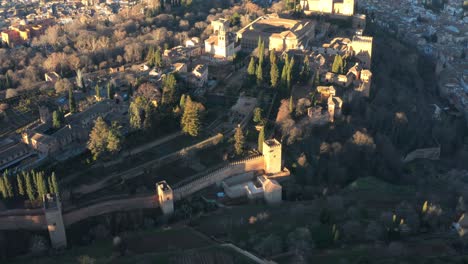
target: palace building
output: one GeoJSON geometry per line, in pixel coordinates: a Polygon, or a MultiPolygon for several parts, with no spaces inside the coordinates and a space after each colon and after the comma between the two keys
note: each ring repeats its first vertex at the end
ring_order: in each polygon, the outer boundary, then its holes
{"type": "Polygon", "coordinates": [[[314,39],[315,33],[315,22],[310,20],[297,20],[281,18],[277,15],[273,14],[260,17],[255,20],[248,25],[237,32],[237,37],[240,41],[242,50],[250,52],[257,48],[259,37],[264,41],[265,45],[269,50],[284,51],[291,49],[302,49],[307,47],[310,41],[314,39]]]}

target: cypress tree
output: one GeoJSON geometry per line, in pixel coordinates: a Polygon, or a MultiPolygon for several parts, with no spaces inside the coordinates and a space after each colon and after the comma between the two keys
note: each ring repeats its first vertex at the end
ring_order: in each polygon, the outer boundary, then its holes
{"type": "Polygon", "coordinates": [[[31,174],[32,173],[29,172],[25,173],[24,177],[26,189],[26,192],[29,199],[30,200],[32,201],[35,200],[35,191],[33,183],[32,184],[31,174]]]}
{"type": "Polygon", "coordinates": [[[263,64],[259,63],[257,68],[256,71],[256,75],[257,85],[261,85],[263,81],[263,74],[262,65],[263,64]]]}
{"type": "Polygon", "coordinates": [[[235,152],[237,155],[241,155],[243,151],[245,141],[242,129],[241,128],[239,124],[235,131],[234,140],[235,141],[234,146],[235,152]]]}
{"type": "Polygon", "coordinates": [[[109,82],[107,85],[107,98],[109,99],[113,99],[114,97],[113,85],[109,82]]]}
{"type": "Polygon", "coordinates": [[[75,113],[76,111],[76,104],[75,99],[73,94],[73,90],[71,87],[69,90],[69,109],[71,113],[75,113]]]}
{"type": "Polygon", "coordinates": [[[263,153],[263,143],[265,140],[265,138],[264,127],[262,127],[259,132],[258,141],[258,151],[261,153],[263,153]]]}
{"type": "Polygon", "coordinates": [[[24,196],[25,194],[25,190],[23,181],[24,175],[26,173],[22,172],[22,174],[17,174],[16,176],[17,182],[17,186],[19,195],[24,196]]]}
{"type": "Polygon", "coordinates": [[[264,42],[261,38],[260,36],[257,49],[259,64],[261,64],[262,65],[264,61],[264,42]]]}
{"type": "Polygon", "coordinates": [[[43,172],[40,172],[36,173],[36,181],[37,183],[36,187],[38,196],[37,199],[41,200],[43,196],[47,193],[46,184],[44,177],[44,173],[43,172]]]}
{"type": "Polygon", "coordinates": [[[288,71],[289,65],[289,61],[287,53],[286,56],[284,60],[284,63],[281,74],[281,84],[285,86],[287,82],[288,71]]]}
{"type": "Polygon", "coordinates": [[[269,56],[270,60],[270,64],[272,65],[277,63],[277,59],[276,54],[274,50],[271,50],[269,56]]]}
{"type": "Polygon", "coordinates": [[[10,181],[8,173],[6,173],[8,172],[4,173],[3,179],[6,191],[7,197],[12,198],[14,195],[13,191],[13,187],[10,181]]]}
{"type": "Polygon", "coordinates": [[[52,118],[52,124],[53,128],[57,129],[61,127],[62,123],[61,125],[61,119],[60,115],[59,110],[55,110],[53,113],[52,118]]]}
{"type": "Polygon", "coordinates": [[[51,179],[52,184],[54,192],[54,193],[58,194],[59,192],[59,187],[56,177],[55,172],[52,172],[51,179]]]}
{"type": "Polygon", "coordinates": [[[293,69],[295,64],[294,57],[292,57],[288,65],[287,74],[287,86],[290,90],[293,77],[293,69]]]}
{"type": "Polygon", "coordinates": [[[8,195],[5,184],[4,185],[3,177],[0,177],[0,191],[2,195],[2,196],[4,199],[8,198],[8,195]]]}
{"type": "Polygon", "coordinates": [[[248,75],[252,77],[253,76],[254,76],[256,72],[255,69],[255,60],[253,56],[252,56],[250,60],[249,67],[248,65],[247,71],[248,75]]]}

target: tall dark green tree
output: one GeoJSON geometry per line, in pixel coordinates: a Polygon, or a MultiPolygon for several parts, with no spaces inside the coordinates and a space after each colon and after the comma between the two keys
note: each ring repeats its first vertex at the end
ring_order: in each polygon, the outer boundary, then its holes
{"type": "Polygon", "coordinates": [[[240,155],[243,153],[245,141],[244,135],[242,129],[240,125],[239,124],[235,131],[234,138],[234,148],[236,155],[240,155]]]}
{"type": "Polygon", "coordinates": [[[53,112],[52,119],[52,124],[53,128],[57,129],[61,127],[63,124],[64,119],[63,114],[61,110],[56,110],[53,112]]]}
{"type": "Polygon", "coordinates": [[[251,77],[253,77],[256,73],[255,60],[253,56],[252,56],[249,63],[247,70],[248,75],[251,77]]]}
{"type": "Polygon", "coordinates": [[[292,57],[288,65],[287,74],[287,86],[290,91],[292,84],[294,76],[293,75],[293,70],[295,66],[295,64],[294,57],[292,57]]]}
{"type": "Polygon", "coordinates": [[[36,196],[35,198],[36,191],[35,190],[35,186],[33,183],[32,176],[30,172],[26,172],[24,176],[26,191],[28,198],[28,199],[32,201],[35,200],[36,196]]]}
{"type": "Polygon", "coordinates": [[[259,132],[258,141],[258,151],[261,153],[263,153],[263,143],[265,140],[265,136],[264,127],[262,127],[259,132]]]}
{"type": "Polygon", "coordinates": [[[51,179],[52,186],[54,191],[54,193],[58,194],[59,192],[59,186],[56,176],[55,172],[52,172],[51,179]]]}
{"type": "Polygon", "coordinates": [[[258,60],[260,65],[263,65],[264,59],[264,41],[259,36],[257,50],[257,54],[258,60]]]}
{"type": "Polygon", "coordinates": [[[22,196],[24,196],[26,194],[25,190],[24,181],[23,183],[24,175],[23,177],[24,173],[24,171],[22,174],[18,174],[16,175],[17,183],[18,194],[22,196]]]}
{"type": "Polygon", "coordinates": [[[10,180],[10,176],[8,171],[5,171],[3,174],[3,181],[5,188],[6,193],[6,197],[4,198],[12,198],[14,195],[13,191],[13,187],[10,180]]]}
{"type": "Polygon", "coordinates": [[[3,198],[6,199],[8,198],[8,194],[5,184],[3,180],[3,176],[1,177],[0,178],[0,192],[3,198]]]}
{"type": "Polygon", "coordinates": [[[36,174],[35,172],[36,180],[36,187],[38,196],[37,199],[41,200],[43,197],[47,192],[47,187],[43,172],[37,172],[36,174]]]}
{"type": "Polygon", "coordinates": [[[263,82],[263,71],[262,69],[263,67],[261,63],[259,63],[256,70],[256,77],[257,85],[261,85],[263,82]]]}
{"type": "Polygon", "coordinates": [[[69,109],[70,113],[75,113],[77,111],[76,106],[76,102],[73,94],[73,90],[71,87],[69,90],[69,109]]]}
{"type": "Polygon", "coordinates": [[[107,85],[107,98],[109,99],[113,99],[114,97],[114,90],[113,85],[109,82],[107,85]]]}

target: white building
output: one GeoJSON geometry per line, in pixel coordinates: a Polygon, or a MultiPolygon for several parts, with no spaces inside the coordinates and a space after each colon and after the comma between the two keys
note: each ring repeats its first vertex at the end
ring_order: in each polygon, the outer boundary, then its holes
{"type": "Polygon", "coordinates": [[[229,32],[229,21],[225,19],[218,19],[220,20],[213,21],[212,24],[214,34],[208,38],[205,42],[205,53],[213,55],[215,58],[224,60],[227,59],[232,59],[236,53],[240,50],[240,46],[237,42],[235,33],[229,32]]]}

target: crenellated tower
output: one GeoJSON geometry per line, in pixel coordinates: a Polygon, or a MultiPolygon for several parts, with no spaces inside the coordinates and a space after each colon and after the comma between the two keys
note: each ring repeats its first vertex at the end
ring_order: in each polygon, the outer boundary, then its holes
{"type": "Polygon", "coordinates": [[[265,162],[265,173],[268,174],[272,174],[276,173],[281,172],[282,168],[282,148],[281,144],[278,140],[274,139],[270,139],[263,142],[263,154],[265,162]]]}
{"type": "Polygon", "coordinates": [[[43,208],[45,216],[47,227],[49,234],[51,243],[53,248],[57,249],[61,248],[65,248],[67,245],[67,241],[64,223],[63,220],[61,203],[58,194],[52,194],[48,193],[43,196],[43,208]]]}
{"type": "Polygon", "coordinates": [[[162,211],[164,215],[169,215],[173,213],[174,211],[173,191],[171,187],[168,185],[166,181],[161,181],[156,184],[156,185],[158,200],[159,203],[162,211]]]}

